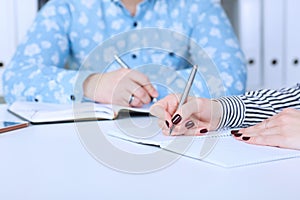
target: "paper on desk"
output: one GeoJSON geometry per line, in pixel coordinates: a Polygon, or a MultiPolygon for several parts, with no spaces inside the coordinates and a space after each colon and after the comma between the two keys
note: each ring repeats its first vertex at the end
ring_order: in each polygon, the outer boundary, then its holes
{"type": "MultiPolygon", "coordinates": [[[[211,138],[196,138],[193,143],[190,147],[186,152],[184,156],[186,156],[219,166],[225,167],[227,168],[243,166],[280,160],[298,157],[300,156],[300,151],[294,150],[284,149],[273,147],[253,145],[242,142],[237,140],[230,136],[225,137],[220,137],[214,147],[206,157],[201,157],[200,152],[205,142],[215,139],[211,138]]],[[[176,152],[176,149],[168,149],[175,152],[176,152]]]]}
{"type": "Polygon", "coordinates": [[[191,136],[181,136],[175,137],[165,136],[162,134],[158,134],[151,138],[145,139],[131,137],[123,133],[111,123],[107,135],[130,142],[138,143],[139,144],[155,146],[181,155],[219,166],[227,168],[237,167],[280,160],[298,157],[300,156],[300,151],[294,150],[284,149],[273,147],[253,145],[238,141],[231,136],[230,135],[230,130],[211,133],[205,136],[189,137],[191,136]],[[209,153],[204,156],[200,153],[204,150],[209,153]],[[206,150],[203,148],[211,148],[206,150]]]}

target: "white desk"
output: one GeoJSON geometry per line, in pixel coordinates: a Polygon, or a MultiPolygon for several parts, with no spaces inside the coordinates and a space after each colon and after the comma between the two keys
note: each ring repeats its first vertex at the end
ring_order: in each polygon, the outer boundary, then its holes
{"type": "MultiPolygon", "coordinates": [[[[226,169],[183,157],[170,166],[152,173],[142,174],[134,174],[122,173],[111,169],[97,162],[83,147],[72,123],[65,124],[37,125],[0,135],[0,199],[11,200],[19,199],[26,200],[36,200],[97,199],[168,199],[172,200],[179,199],[282,199],[299,199],[300,169],[300,159],[291,159],[239,168],[226,169]]],[[[5,111],[4,104],[0,109],[0,119],[15,119],[15,117],[5,111]]],[[[134,145],[119,140],[119,145],[130,146],[134,145]]],[[[142,146],[136,145],[137,148],[155,148],[142,146]]]]}

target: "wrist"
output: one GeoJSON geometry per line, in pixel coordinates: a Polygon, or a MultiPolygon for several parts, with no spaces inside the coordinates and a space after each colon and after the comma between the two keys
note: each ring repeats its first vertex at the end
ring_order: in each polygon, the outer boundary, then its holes
{"type": "Polygon", "coordinates": [[[212,128],[215,130],[219,129],[223,118],[223,107],[221,103],[219,101],[215,99],[213,99],[212,102],[212,109],[213,107],[212,114],[212,128]]]}
{"type": "Polygon", "coordinates": [[[95,73],[90,75],[84,80],[83,85],[83,92],[84,96],[90,99],[94,100],[95,98],[97,84],[97,80],[99,80],[99,74],[98,74],[95,73]]]}

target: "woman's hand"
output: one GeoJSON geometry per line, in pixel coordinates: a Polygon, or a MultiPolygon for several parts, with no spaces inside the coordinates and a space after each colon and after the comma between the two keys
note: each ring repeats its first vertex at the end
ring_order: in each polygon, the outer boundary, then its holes
{"type": "Polygon", "coordinates": [[[140,107],[146,104],[150,103],[152,98],[156,98],[158,96],[158,92],[156,90],[150,82],[147,76],[137,71],[128,69],[121,68],[115,71],[110,72],[102,74],[93,74],[88,77],[85,81],[83,85],[84,95],[89,98],[97,102],[104,103],[109,103],[126,106],[140,107]],[[134,96],[133,100],[130,102],[132,94],[134,96]]]}
{"type": "Polygon", "coordinates": [[[300,110],[293,109],[288,107],[278,114],[273,116],[254,126],[249,127],[235,132],[235,138],[246,142],[251,144],[264,145],[295,149],[300,149],[300,110]]]}
{"type": "Polygon", "coordinates": [[[170,127],[174,124],[176,125],[173,130],[172,135],[201,135],[211,130],[215,130],[217,127],[221,118],[222,114],[221,104],[219,102],[203,98],[189,97],[186,103],[182,105],[178,111],[177,108],[179,100],[179,97],[175,95],[169,95],[163,99],[159,101],[151,107],[150,112],[153,115],[159,118],[159,125],[162,129],[162,131],[165,135],[169,135],[170,127]]]}

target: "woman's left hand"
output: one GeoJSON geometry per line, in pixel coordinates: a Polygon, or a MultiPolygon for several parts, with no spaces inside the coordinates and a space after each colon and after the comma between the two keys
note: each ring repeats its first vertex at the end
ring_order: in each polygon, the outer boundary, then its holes
{"type": "Polygon", "coordinates": [[[252,144],[272,146],[294,149],[300,149],[300,110],[292,109],[293,108],[288,108],[277,114],[271,117],[256,125],[246,128],[240,130],[234,134],[236,139],[252,144]]]}

